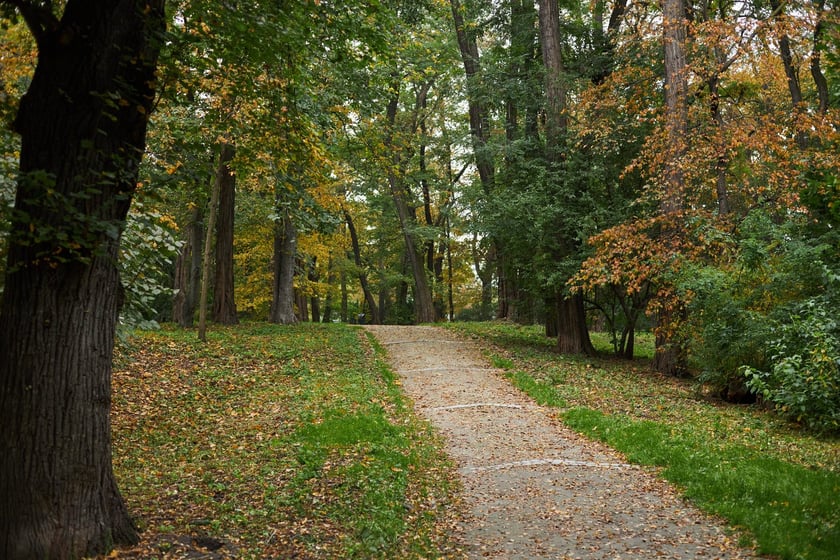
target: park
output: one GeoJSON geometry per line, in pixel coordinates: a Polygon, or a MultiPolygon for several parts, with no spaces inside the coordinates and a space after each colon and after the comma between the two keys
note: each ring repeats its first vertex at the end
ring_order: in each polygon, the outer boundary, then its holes
{"type": "Polygon", "coordinates": [[[11,560],[101,558],[611,558],[615,556],[828,559],[840,554],[840,320],[840,56],[840,23],[834,0],[737,2],[696,0],[562,2],[555,0],[210,1],[206,0],[0,0],[0,557],[11,560]]]}

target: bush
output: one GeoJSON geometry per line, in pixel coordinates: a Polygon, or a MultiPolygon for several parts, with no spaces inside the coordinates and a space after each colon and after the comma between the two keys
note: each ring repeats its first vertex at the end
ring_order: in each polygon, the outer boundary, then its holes
{"type": "Polygon", "coordinates": [[[743,368],[749,387],[777,408],[784,415],[817,431],[840,432],[840,324],[832,311],[837,309],[828,295],[809,299],[796,307],[789,317],[789,321],[779,326],[776,332],[777,337],[769,344],[772,355],[770,368],[765,371],[750,367],[743,368]]]}
{"type": "Polygon", "coordinates": [[[780,225],[763,212],[755,211],[745,218],[736,236],[730,242],[732,259],[686,267],[678,284],[690,302],[688,324],[692,364],[701,370],[699,379],[729,400],[746,401],[754,394],[759,395],[786,416],[817,430],[837,430],[840,417],[840,329],[832,311],[840,308],[840,266],[837,236],[831,228],[817,236],[810,221],[789,215],[780,225]]]}
{"type": "Polygon", "coordinates": [[[689,335],[692,366],[700,370],[698,381],[709,386],[717,394],[729,401],[753,401],[741,369],[745,366],[763,370],[768,364],[766,349],[770,334],[770,327],[766,317],[757,307],[755,300],[757,294],[753,287],[745,285],[745,274],[740,271],[726,271],[713,267],[691,268],[689,276],[691,280],[684,283],[682,288],[690,290],[693,295],[689,309],[689,335]]]}

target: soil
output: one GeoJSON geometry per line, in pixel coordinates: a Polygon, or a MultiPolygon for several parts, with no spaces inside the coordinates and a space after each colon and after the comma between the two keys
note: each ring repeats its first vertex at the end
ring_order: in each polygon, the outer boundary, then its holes
{"type": "Polygon", "coordinates": [[[726,529],[721,520],[705,515],[681,498],[678,492],[649,470],[629,464],[619,453],[570,431],[556,417],[556,411],[539,406],[505,380],[501,371],[492,368],[475,342],[461,339],[449,331],[434,327],[368,326],[369,330],[388,351],[389,361],[419,414],[428,419],[445,438],[447,452],[457,465],[463,486],[464,518],[462,522],[463,537],[469,558],[494,559],[731,559],[754,558],[751,551],[738,548],[736,536],[726,529]]]}

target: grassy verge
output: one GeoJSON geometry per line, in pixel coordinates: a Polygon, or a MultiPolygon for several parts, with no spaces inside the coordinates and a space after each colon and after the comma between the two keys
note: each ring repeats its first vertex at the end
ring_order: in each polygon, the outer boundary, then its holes
{"type": "Polygon", "coordinates": [[[121,489],[143,529],[141,545],[116,553],[125,557],[178,558],[180,548],[219,548],[218,554],[245,558],[460,558],[453,531],[451,471],[429,427],[415,418],[374,342],[359,330],[339,325],[302,325],[293,327],[253,324],[210,331],[207,344],[197,342],[195,332],[171,330],[140,335],[118,359],[115,372],[113,413],[115,469],[121,489]]]}
{"type": "Polygon", "coordinates": [[[499,323],[455,324],[453,329],[483,341],[487,352],[495,364],[505,370],[513,383],[542,403],[564,409],[562,416],[567,424],[591,438],[602,440],[625,454],[630,461],[659,468],[663,477],[679,485],[687,498],[706,511],[722,516],[752,540],[760,553],[787,559],[832,560],[840,555],[840,445],[837,439],[817,437],[799,430],[758,407],[727,405],[707,398],[692,382],[667,378],[651,372],[648,362],[631,363],[605,359],[590,359],[561,356],[553,352],[553,341],[543,337],[540,329],[499,323]]]}

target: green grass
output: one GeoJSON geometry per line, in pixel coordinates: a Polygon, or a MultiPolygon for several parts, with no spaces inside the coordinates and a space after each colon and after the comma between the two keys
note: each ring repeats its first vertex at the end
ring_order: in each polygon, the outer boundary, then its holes
{"type": "Polygon", "coordinates": [[[177,535],[209,535],[236,547],[238,558],[294,557],[323,558],[461,557],[449,531],[454,518],[452,471],[430,426],[415,418],[394,377],[384,363],[381,349],[363,331],[342,325],[301,325],[290,327],[250,323],[243,326],[210,330],[207,345],[198,342],[195,332],[170,329],[138,335],[118,359],[115,369],[113,410],[115,470],[122,491],[144,531],[142,543],[131,552],[150,558],[163,557],[177,535]]]}
{"type": "MultiPolygon", "coordinates": [[[[567,424],[588,437],[602,441],[624,453],[630,461],[659,468],[663,477],[680,487],[687,498],[704,510],[722,516],[754,543],[761,553],[793,560],[833,560],[840,557],[840,446],[837,439],[825,438],[802,431],[758,407],[729,405],[709,399],[695,383],[663,377],[652,372],[647,361],[634,362],[561,356],[553,351],[554,341],[544,338],[541,329],[501,323],[453,324],[455,330],[481,340],[488,355],[497,366],[505,369],[512,382],[539,402],[566,409],[562,416],[567,424]]],[[[652,352],[650,338],[642,338],[642,355],[652,352]]]]}

